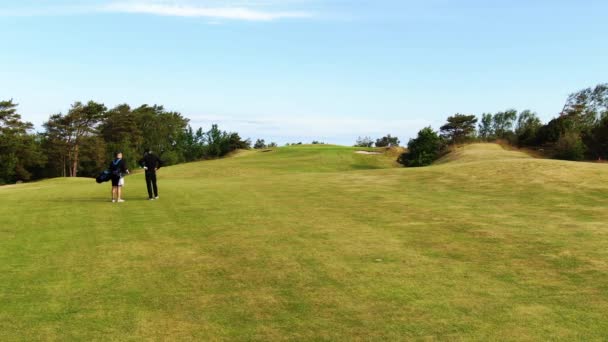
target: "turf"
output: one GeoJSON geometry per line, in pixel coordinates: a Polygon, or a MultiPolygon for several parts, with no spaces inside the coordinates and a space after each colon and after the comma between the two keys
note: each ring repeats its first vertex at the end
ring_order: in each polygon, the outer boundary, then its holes
{"type": "Polygon", "coordinates": [[[536,159],[489,143],[461,148],[433,167],[417,169],[398,168],[389,156],[357,155],[352,148],[332,146],[303,146],[282,148],[269,152],[243,152],[227,159],[179,165],[159,170],[160,201],[148,202],[142,174],[127,177],[124,204],[109,204],[110,188],[88,179],[60,179],[0,188],[0,329],[3,341],[24,340],[403,340],[608,340],[608,165],[536,159]]]}

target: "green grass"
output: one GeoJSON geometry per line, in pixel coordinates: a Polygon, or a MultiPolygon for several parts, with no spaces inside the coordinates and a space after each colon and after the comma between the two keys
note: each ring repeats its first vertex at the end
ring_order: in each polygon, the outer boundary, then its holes
{"type": "Polygon", "coordinates": [[[141,173],[127,178],[124,204],[109,204],[110,187],[87,179],[60,179],[0,188],[0,340],[332,340],[608,340],[608,165],[535,159],[489,144],[461,148],[434,167],[418,169],[399,168],[386,156],[357,155],[352,148],[329,146],[284,147],[271,152],[244,152],[227,159],[168,167],[159,171],[160,201],[148,202],[141,173]]]}

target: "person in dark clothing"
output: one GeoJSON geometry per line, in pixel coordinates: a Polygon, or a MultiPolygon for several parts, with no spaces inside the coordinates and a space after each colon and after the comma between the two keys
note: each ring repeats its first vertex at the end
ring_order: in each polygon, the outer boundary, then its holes
{"type": "Polygon", "coordinates": [[[154,200],[159,198],[157,184],[156,171],[162,167],[162,162],[158,156],[157,156],[148,149],[146,149],[143,157],[139,162],[140,166],[144,168],[145,172],[145,176],[149,200],[154,200]]]}
{"type": "Polygon", "coordinates": [[[124,184],[124,175],[129,174],[129,170],[127,169],[125,161],[121,158],[123,158],[122,152],[117,152],[115,155],[115,159],[110,163],[109,168],[111,173],[112,191],[112,202],[125,202],[122,198],[122,187],[124,184]]]}

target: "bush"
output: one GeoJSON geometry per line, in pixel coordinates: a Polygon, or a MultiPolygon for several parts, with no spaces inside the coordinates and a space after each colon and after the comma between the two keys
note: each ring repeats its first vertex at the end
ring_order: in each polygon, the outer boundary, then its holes
{"type": "Polygon", "coordinates": [[[562,134],[555,145],[555,158],[565,160],[579,161],[584,159],[586,151],[586,148],[579,134],[575,132],[567,132],[562,134]]]}
{"type": "Polygon", "coordinates": [[[266,144],[264,139],[257,139],[254,145],[254,149],[262,149],[266,148],[266,144]]]}
{"type": "Polygon", "coordinates": [[[251,141],[248,139],[244,140],[240,137],[238,133],[230,133],[228,137],[229,144],[231,152],[240,149],[250,149],[251,147],[251,141]]]}
{"type": "Polygon", "coordinates": [[[408,152],[404,154],[400,157],[399,162],[407,166],[416,167],[428,166],[444,154],[446,145],[444,141],[430,126],[420,131],[416,139],[411,139],[408,144],[408,152]]]}
{"type": "Polygon", "coordinates": [[[376,144],[375,142],[376,147],[395,147],[399,146],[400,140],[396,137],[392,137],[389,133],[388,135],[376,140],[376,144]]]}

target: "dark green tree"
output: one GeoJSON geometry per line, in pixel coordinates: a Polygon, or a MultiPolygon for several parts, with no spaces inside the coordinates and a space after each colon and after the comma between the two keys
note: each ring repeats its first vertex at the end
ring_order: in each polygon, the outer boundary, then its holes
{"type": "Polygon", "coordinates": [[[39,141],[35,135],[28,133],[34,128],[31,123],[22,121],[21,117],[17,112],[17,105],[11,100],[7,101],[0,101],[0,183],[13,182],[19,180],[26,181],[31,179],[31,169],[39,166],[45,163],[45,159],[41,152],[39,141]]]}
{"type": "Polygon", "coordinates": [[[550,121],[545,125],[539,128],[537,135],[537,141],[539,145],[544,146],[549,146],[555,143],[559,140],[561,136],[568,132],[574,132],[580,135],[580,131],[578,131],[576,122],[572,117],[566,116],[560,116],[555,118],[550,121]]]}
{"type": "Polygon", "coordinates": [[[253,147],[255,148],[253,149],[263,149],[267,147],[264,139],[257,139],[253,147]]]}
{"type": "Polygon", "coordinates": [[[528,110],[520,112],[515,131],[517,138],[518,144],[521,146],[532,146],[537,144],[537,136],[538,132],[543,125],[537,114],[528,110]]]}
{"type": "MultiPolygon", "coordinates": [[[[105,140],[99,135],[92,135],[88,136],[84,136],[81,142],[79,161],[79,176],[84,177],[95,177],[100,171],[105,169],[109,164],[109,160],[108,156],[111,156],[108,151],[105,140]]],[[[129,153],[127,160],[127,164],[132,168],[135,164],[135,155],[131,155],[127,150],[123,150],[125,156],[129,153]]]]}
{"type": "Polygon", "coordinates": [[[243,140],[238,133],[234,132],[230,133],[229,134],[228,139],[229,143],[230,151],[233,151],[241,149],[250,149],[251,147],[251,142],[249,139],[243,140]]]}
{"type": "Polygon", "coordinates": [[[206,156],[213,158],[218,158],[224,156],[230,152],[230,142],[228,133],[219,129],[217,124],[213,124],[210,130],[206,134],[206,156]]]}
{"type": "Polygon", "coordinates": [[[204,155],[204,150],[205,138],[201,127],[195,133],[190,125],[185,130],[180,137],[178,145],[184,156],[184,160],[188,162],[202,159],[204,155]]]}
{"type": "Polygon", "coordinates": [[[373,146],[374,142],[371,138],[366,136],[367,137],[358,137],[355,144],[355,147],[361,147],[368,148],[373,146]]]}
{"type": "Polygon", "coordinates": [[[180,140],[179,145],[186,161],[193,161],[208,158],[216,158],[224,156],[233,151],[240,149],[249,149],[252,143],[248,140],[242,140],[238,133],[230,133],[220,130],[218,126],[214,124],[209,131],[203,132],[201,127],[195,133],[190,126],[184,131],[180,140]]]}
{"type": "Polygon", "coordinates": [[[600,84],[594,87],[584,89],[570,95],[567,100],[562,111],[562,115],[576,117],[579,127],[577,127],[580,131],[587,129],[596,124],[602,119],[608,115],[608,83],[600,84]]]}
{"type": "Polygon", "coordinates": [[[166,112],[163,106],[154,105],[154,106],[143,105],[133,110],[133,114],[135,115],[139,129],[143,137],[143,148],[149,148],[158,154],[168,166],[183,161],[183,155],[179,149],[179,142],[188,125],[189,120],[176,112],[166,112]]]}
{"type": "Polygon", "coordinates": [[[485,141],[488,141],[494,138],[495,138],[494,130],[493,125],[493,115],[489,113],[485,113],[483,114],[482,114],[478,129],[479,137],[480,138],[485,141]]]}
{"type": "Polygon", "coordinates": [[[513,132],[513,128],[516,120],[517,120],[517,111],[512,109],[504,112],[500,112],[496,113],[493,117],[493,131],[495,136],[500,139],[508,139],[513,132]]]}
{"type": "Polygon", "coordinates": [[[145,147],[143,146],[144,142],[143,135],[138,122],[138,118],[127,104],[122,104],[108,111],[104,120],[100,125],[99,130],[101,136],[105,144],[105,156],[101,159],[107,161],[111,160],[113,153],[119,151],[123,152],[124,157],[128,165],[134,166],[140,157],[142,152],[145,147]]]}
{"type": "Polygon", "coordinates": [[[53,115],[44,125],[47,131],[49,144],[53,145],[53,151],[56,151],[63,162],[63,175],[74,177],[78,176],[80,157],[81,143],[85,137],[97,134],[98,123],[105,117],[106,107],[102,104],[91,101],[86,104],[79,102],[74,103],[69,111],[67,115],[59,114],[53,115]],[[67,167],[67,173],[64,172],[67,167]]]}
{"type": "Polygon", "coordinates": [[[50,116],[49,120],[43,124],[45,130],[44,135],[43,148],[49,159],[49,166],[54,170],[48,174],[52,176],[68,177],[69,159],[70,152],[69,138],[72,134],[70,125],[62,114],[55,114],[50,116]]]}
{"type": "Polygon", "coordinates": [[[604,116],[604,118],[592,129],[591,133],[588,137],[584,137],[585,143],[589,149],[590,157],[594,159],[608,160],[608,116],[604,116]]]}
{"type": "Polygon", "coordinates": [[[555,152],[554,157],[558,159],[577,161],[583,160],[585,156],[586,152],[586,148],[581,138],[580,134],[574,131],[570,131],[561,135],[555,145],[554,150],[555,152]]]}
{"type": "Polygon", "coordinates": [[[457,115],[451,116],[447,119],[447,123],[440,128],[441,133],[442,137],[443,137],[451,143],[454,144],[464,143],[474,135],[476,131],[476,125],[478,120],[475,115],[471,115],[455,114],[457,115]]]}
{"type": "Polygon", "coordinates": [[[376,147],[395,147],[399,146],[400,141],[398,137],[394,137],[389,134],[388,135],[376,140],[376,144],[375,142],[376,147]]]}

